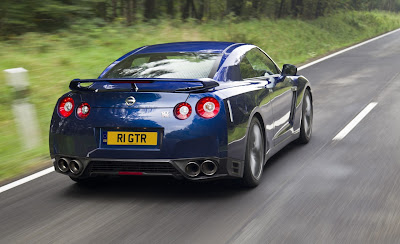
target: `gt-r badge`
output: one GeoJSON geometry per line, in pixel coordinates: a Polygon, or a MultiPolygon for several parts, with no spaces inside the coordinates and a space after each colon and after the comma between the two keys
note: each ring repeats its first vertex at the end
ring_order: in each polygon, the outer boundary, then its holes
{"type": "Polygon", "coordinates": [[[170,116],[169,111],[164,111],[161,113],[163,118],[169,118],[170,116]]]}
{"type": "Polygon", "coordinates": [[[126,105],[131,106],[136,102],[135,98],[132,96],[128,97],[125,101],[126,105]]]}

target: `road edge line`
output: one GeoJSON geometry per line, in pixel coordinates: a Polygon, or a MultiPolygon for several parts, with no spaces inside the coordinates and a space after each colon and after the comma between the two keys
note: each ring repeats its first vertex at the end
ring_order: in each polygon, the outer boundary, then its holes
{"type": "Polygon", "coordinates": [[[54,168],[52,167],[45,169],[31,175],[27,176],[23,178],[10,183],[0,187],[0,193],[4,192],[18,186],[33,180],[48,174],[54,171],[54,168]]]}
{"type": "Polygon", "coordinates": [[[339,141],[341,140],[357,126],[372,110],[378,103],[376,102],[371,102],[351,121],[331,140],[335,141],[339,141]]]}
{"type": "Polygon", "coordinates": [[[400,31],[400,28],[397,29],[386,33],[385,33],[381,35],[365,41],[349,47],[342,50],[329,55],[319,59],[306,64],[298,68],[298,72],[299,71],[306,68],[321,62],[338,55],[351,50],[359,47],[374,41],[384,37],[392,34],[396,32],[400,31]]]}

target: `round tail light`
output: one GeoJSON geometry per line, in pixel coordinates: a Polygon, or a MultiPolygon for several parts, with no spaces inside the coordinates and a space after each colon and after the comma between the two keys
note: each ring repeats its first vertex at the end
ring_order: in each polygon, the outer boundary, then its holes
{"type": "Polygon", "coordinates": [[[65,97],[67,98],[62,99],[60,103],[59,104],[58,109],[59,115],[65,118],[69,116],[73,113],[74,105],[74,100],[70,97],[65,97]]]}
{"type": "Polygon", "coordinates": [[[90,112],[90,107],[88,103],[82,103],[77,109],[77,116],[82,119],[83,119],[87,118],[90,112]]]}
{"type": "Polygon", "coordinates": [[[196,111],[198,114],[200,116],[207,119],[215,117],[218,113],[220,109],[220,105],[217,99],[216,99],[212,97],[205,97],[201,99],[200,99],[197,104],[196,107],[196,111]]]}
{"type": "Polygon", "coordinates": [[[174,113],[175,117],[181,120],[185,120],[186,119],[191,115],[192,109],[190,105],[191,104],[185,103],[187,102],[184,102],[177,104],[174,109],[174,113]]]}

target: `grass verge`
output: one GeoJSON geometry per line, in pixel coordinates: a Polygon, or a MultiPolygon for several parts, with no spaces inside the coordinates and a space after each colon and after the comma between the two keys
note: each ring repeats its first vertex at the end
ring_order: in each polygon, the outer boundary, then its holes
{"type": "Polygon", "coordinates": [[[22,149],[22,142],[12,116],[11,104],[15,96],[11,88],[7,86],[3,76],[0,76],[1,81],[0,92],[0,182],[23,174],[38,167],[42,167],[45,160],[49,159],[47,141],[49,124],[54,106],[59,96],[68,91],[69,81],[75,78],[96,78],[108,64],[129,51],[141,46],[160,43],[182,41],[227,41],[252,43],[261,47],[280,65],[284,63],[298,64],[333,51],[359,42],[400,27],[400,15],[382,12],[343,12],[331,16],[308,21],[290,19],[274,20],[267,19],[238,22],[231,19],[221,22],[211,22],[200,24],[193,22],[184,23],[173,20],[156,23],[143,23],[129,28],[117,23],[109,26],[99,27],[88,24],[75,26],[71,29],[52,34],[29,33],[7,41],[0,42],[0,70],[19,67],[23,67],[29,71],[30,87],[30,101],[36,106],[41,132],[41,146],[35,149],[26,151],[22,149]]]}

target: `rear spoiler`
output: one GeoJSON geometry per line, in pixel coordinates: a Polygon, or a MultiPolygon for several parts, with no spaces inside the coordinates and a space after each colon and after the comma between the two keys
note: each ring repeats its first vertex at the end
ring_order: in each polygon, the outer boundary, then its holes
{"type": "MultiPolygon", "coordinates": [[[[97,92],[100,90],[91,88],[91,86],[81,86],[82,83],[102,83],[106,82],[112,84],[132,84],[132,89],[126,89],[123,91],[139,91],[135,84],[148,83],[154,83],[163,82],[167,83],[174,82],[182,82],[180,83],[191,82],[189,83],[197,82],[202,84],[202,86],[191,86],[179,88],[173,92],[201,91],[207,90],[219,86],[219,83],[214,80],[209,78],[195,79],[181,79],[159,78],[107,78],[105,79],[75,79],[70,82],[69,88],[73,91],[92,91],[97,92]]],[[[106,89],[109,91],[113,91],[113,89],[106,89]]],[[[122,89],[117,89],[120,91],[122,89]]]]}

